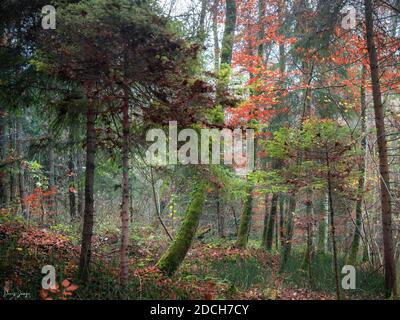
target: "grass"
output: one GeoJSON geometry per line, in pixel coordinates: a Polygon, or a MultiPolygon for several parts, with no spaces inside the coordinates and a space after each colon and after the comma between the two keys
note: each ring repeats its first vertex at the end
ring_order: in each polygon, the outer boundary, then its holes
{"type": "MultiPolygon", "coordinates": [[[[318,254],[314,256],[312,264],[312,284],[310,285],[308,273],[303,264],[304,258],[304,250],[298,249],[293,251],[283,271],[286,285],[291,286],[311,288],[313,290],[327,293],[334,294],[336,289],[332,257],[330,254],[318,254]]],[[[366,265],[356,266],[356,290],[343,290],[341,287],[341,291],[348,298],[353,298],[362,297],[367,299],[381,297],[383,290],[383,282],[384,284],[383,274],[378,271],[372,269],[366,265]]],[[[345,264],[345,256],[339,257],[339,271],[345,264]]],[[[344,275],[339,274],[341,286],[341,280],[344,275]]]]}

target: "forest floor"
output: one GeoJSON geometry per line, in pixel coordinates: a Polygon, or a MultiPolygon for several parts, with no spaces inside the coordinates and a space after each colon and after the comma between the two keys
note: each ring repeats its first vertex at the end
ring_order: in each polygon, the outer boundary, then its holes
{"type": "MultiPolygon", "coordinates": [[[[91,277],[88,284],[80,284],[78,280],[79,247],[73,237],[64,231],[29,226],[13,221],[0,224],[0,282],[4,287],[3,299],[16,299],[15,293],[27,293],[26,298],[33,299],[201,299],[209,300],[216,299],[323,300],[335,299],[333,279],[324,278],[324,274],[332,274],[330,262],[322,263],[325,259],[315,262],[315,267],[328,265],[326,273],[323,269],[315,270],[316,277],[310,286],[307,270],[299,265],[290,265],[284,272],[280,272],[280,258],[278,253],[269,253],[251,244],[248,249],[240,250],[234,247],[234,242],[220,241],[216,240],[209,242],[196,241],[178,272],[171,278],[165,277],[153,266],[164,249],[159,243],[160,239],[149,229],[136,229],[134,239],[129,249],[130,281],[128,287],[122,288],[118,285],[118,253],[119,247],[118,238],[111,234],[101,237],[95,235],[93,241],[91,277]],[[41,290],[41,281],[44,276],[41,272],[43,265],[53,265],[56,270],[57,282],[63,284],[54,290],[47,291],[41,290]]],[[[369,288],[352,294],[351,299],[375,298],[380,298],[377,294],[373,294],[369,288]]],[[[372,277],[378,283],[381,279],[381,274],[372,277]]],[[[371,272],[368,272],[368,284],[371,285],[371,272]]],[[[302,257],[296,256],[292,261],[298,261],[302,257]]],[[[380,288],[375,288],[378,293],[380,288]]]]}

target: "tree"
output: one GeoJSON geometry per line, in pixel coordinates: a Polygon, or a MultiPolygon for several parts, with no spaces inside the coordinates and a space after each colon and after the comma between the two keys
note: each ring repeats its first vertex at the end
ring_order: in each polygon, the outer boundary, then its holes
{"type": "Polygon", "coordinates": [[[385,284],[385,291],[387,297],[391,295],[397,296],[396,279],[396,272],[395,268],[392,229],[392,218],[391,205],[390,184],[387,146],[385,125],[384,108],[382,102],[380,83],[380,74],[376,48],[374,39],[375,35],[374,31],[373,6],[371,0],[365,0],[365,10],[366,36],[370,67],[374,109],[375,117],[375,124],[377,133],[377,137],[379,157],[379,166],[381,191],[381,204],[383,232],[384,254],[385,284]]]}
{"type": "Polygon", "coordinates": [[[185,257],[190,247],[197,229],[200,217],[202,212],[205,199],[205,195],[207,188],[207,183],[200,181],[196,183],[195,187],[191,195],[189,205],[186,211],[184,219],[174,241],[157,263],[157,267],[168,275],[173,275],[185,257]]]}

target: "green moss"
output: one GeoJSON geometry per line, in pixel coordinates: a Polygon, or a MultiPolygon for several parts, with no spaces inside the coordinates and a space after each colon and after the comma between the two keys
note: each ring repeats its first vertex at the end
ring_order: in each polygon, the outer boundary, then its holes
{"type": "Polygon", "coordinates": [[[241,216],[237,242],[238,247],[243,248],[247,246],[248,241],[248,237],[250,229],[251,220],[252,216],[252,201],[253,203],[252,195],[253,187],[252,183],[249,183],[247,189],[247,196],[242,214],[241,216]]]}
{"type": "Polygon", "coordinates": [[[202,212],[205,199],[206,183],[200,182],[196,187],[191,196],[191,200],[186,212],[184,220],[180,229],[175,239],[166,252],[160,259],[157,264],[157,267],[162,271],[168,275],[173,275],[184,259],[190,247],[198,226],[199,220],[202,212]]]}

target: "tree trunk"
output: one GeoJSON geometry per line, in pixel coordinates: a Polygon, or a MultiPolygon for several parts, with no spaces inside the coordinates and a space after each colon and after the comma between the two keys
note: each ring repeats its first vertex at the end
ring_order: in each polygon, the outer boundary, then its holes
{"type": "Polygon", "coordinates": [[[175,239],[166,252],[160,259],[157,264],[157,267],[162,271],[168,275],[173,275],[184,259],[190,247],[196,232],[199,222],[205,200],[206,187],[206,183],[201,181],[197,185],[191,196],[190,203],[185,214],[185,217],[175,239]]]}
{"type": "Polygon", "coordinates": [[[17,156],[19,160],[18,181],[19,187],[19,193],[22,212],[23,217],[27,220],[29,219],[29,210],[27,206],[25,201],[26,197],[25,180],[25,165],[23,161],[23,143],[22,122],[22,118],[16,118],[16,150],[17,156]]]}
{"type": "Polygon", "coordinates": [[[262,62],[265,54],[265,46],[264,42],[265,30],[265,25],[264,20],[266,17],[266,4],[265,0],[258,0],[258,21],[260,28],[258,35],[258,39],[260,43],[258,47],[258,55],[261,59],[262,62]]]}
{"type": "MultiPolygon", "coordinates": [[[[263,247],[269,251],[272,249],[273,238],[276,215],[278,202],[278,194],[274,193],[272,197],[271,205],[271,209],[269,217],[268,223],[264,225],[263,240],[263,247]]],[[[266,222],[264,219],[264,223],[266,222]]]]}
{"type": "MultiPolygon", "coordinates": [[[[13,205],[16,201],[17,197],[17,184],[18,184],[17,180],[17,175],[13,172],[16,168],[14,163],[11,168],[9,177],[10,179],[10,201],[13,205]]],[[[10,117],[9,122],[9,134],[10,148],[13,150],[17,149],[16,148],[16,141],[17,137],[16,132],[16,122],[15,117],[10,117]]]]}
{"type": "Polygon", "coordinates": [[[358,198],[356,204],[356,210],[355,227],[353,239],[350,251],[350,255],[348,260],[348,264],[352,265],[356,264],[360,241],[361,237],[362,223],[362,213],[363,195],[365,187],[365,159],[367,148],[367,143],[366,116],[366,108],[365,85],[365,70],[363,67],[362,75],[361,98],[361,130],[362,134],[361,147],[364,153],[364,157],[361,162],[359,168],[360,172],[358,182],[358,198]]]}
{"type": "Polygon", "coordinates": [[[91,256],[91,252],[93,229],[94,207],[94,185],[95,165],[96,143],[96,132],[95,123],[96,115],[95,106],[93,100],[89,98],[87,113],[86,156],[85,192],[85,204],[83,226],[82,241],[80,259],[80,276],[82,281],[85,282],[88,280],[91,256]]]}
{"type": "Polygon", "coordinates": [[[221,64],[231,65],[233,48],[236,25],[237,11],[236,0],[226,0],[226,17],[224,33],[222,41],[221,64]]]}
{"type": "Polygon", "coordinates": [[[78,204],[77,208],[79,217],[82,218],[84,215],[84,184],[81,179],[83,172],[82,167],[82,157],[81,153],[76,154],[77,164],[77,178],[78,176],[77,183],[78,200],[78,204]]]}
{"type": "Polygon", "coordinates": [[[212,11],[212,28],[214,44],[214,71],[216,75],[219,71],[220,67],[220,49],[218,33],[218,8],[219,0],[214,0],[212,11]]]}
{"type": "Polygon", "coordinates": [[[69,171],[69,179],[68,177],[69,183],[69,189],[68,193],[69,197],[69,203],[70,215],[71,221],[74,221],[76,217],[76,198],[75,193],[76,195],[75,180],[75,172],[74,163],[72,157],[71,157],[68,163],[69,171]]]}
{"type": "MultiPolygon", "coordinates": [[[[55,158],[54,149],[52,141],[50,141],[48,152],[48,187],[50,191],[55,192],[56,188],[55,183],[55,158]]],[[[55,200],[55,194],[51,194],[49,198],[49,206],[52,213],[56,214],[57,212],[57,204],[55,200]]]]}
{"type": "Polygon", "coordinates": [[[306,251],[304,259],[304,263],[306,268],[307,268],[309,280],[310,282],[310,286],[313,286],[312,269],[313,246],[313,237],[312,210],[312,191],[308,189],[307,194],[306,204],[306,208],[307,230],[306,228],[307,242],[306,251]]]}
{"type": "Polygon", "coordinates": [[[282,246],[285,240],[285,231],[284,233],[285,227],[285,218],[286,220],[285,213],[285,198],[283,194],[280,195],[279,210],[280,217],[279,220],[279,235],[280,245],[282,246]]]}
{"type": "Polygon", "coordinates": [[[291,249],[291,244],[293,236],[294,226],[294,217],[296,209],[296,196],[294,195],[290,195],[289,201],[288,216],[287,223],[287,227],[285,239],[283,246],[282,260],[281,265],[281,269],[282,271],[287,262],[290,255],[291,249]]]}
{"type": "MultiPolygon", "coordinates": [[[[4,109],[0,103],[0,162],[4,161],[8,155],[8,139],[7,128],[6,113],[4,109]]],[[[9,170],[5,165],[0,171],[0,207],[7,208],[9,203],[9,170]]]]}
{"type": "Polygon", "coordinates": [[[396,278],[396,270],[395,268],[392,229],[392,223],[391,204],[390,191],[389,170],[386,135],[384,119],[384,110],[382,102],[380,83],[379,77],[380,77],[377,54],[374,39],[373,9],[371,0],[365,0],[366,37],[370,63],[374,107],[377,136],[379,160],[380,183],[381,203],[383,234],[384,258],[385,284],[385,294],[388,298],[390,295],[397,296],[396,278]]]}
{"type": "Polygon", "coordinates": [[[329,158],[328,151],[326,151],[326,163],[328,171],[327,179],[328,185],[328,197],[329,205],[330,221],[331,237],[333,253],[333,260],[335,275],[336,292],[337,300],[340,300],[339,274],[338,258],[336,240],[336,234],[334,216],[333,198],[332,193],[332,182],[330,162],[329,158]]]}
{"type": "Polygon", "coordinates": [[[248,241],[249,234],[250,230],[252,214],[252,208],[253,196],[252,194],[253,190],[253,186],[250,182],[246,182],[248,183],[247,191],[247,195],[240,221],[238,234],[237,245],[240,248],[246,248],[248,241]]]}
{"type": "Polygon", "coordinates": [[[316,209],[318,216],[319,214],[318,234],[317,253],[320,254],[325,254],[327,245],[327,219],[326,200],[326,193],[324,189],[323,193],[322,191],[319,196],[316,204],[314,208],[316,209]]]}
{"type": "Polygon", "coordinates": [[[221,203],[220,194],[218,190],[217,192],[216,204],[217,220],[218,230],[218,234],[220,238],[224,238],[225,236],[225,220],[224,213],[221,209],[221,203]]]}
{"type": "Polygon", "coordinates": [[[129,101],[128,90],[126,87],[124,94],[125,95],[124,102],[122,110],[123,116],[123,133],[122,156],[122,167],[123,171],[122,178],[122,199],[121,222],[122,229],[121,234],[120,259],[120,281],[122,285],[126,285],[128,280],[128,271],[129,269],[127,252],[129,241],[129,131],[130,127],[129,116],[129,101]]]}
{"type": "Polygon", "coordinates": [[[208,0],[202,0],[201,2],[201,6],[200,17],[199,26],[198,30],[197,37],[202,45],[203,45],[206,37],[205,25],[205,21],[207,12],[207,8],[208,0]]]}

